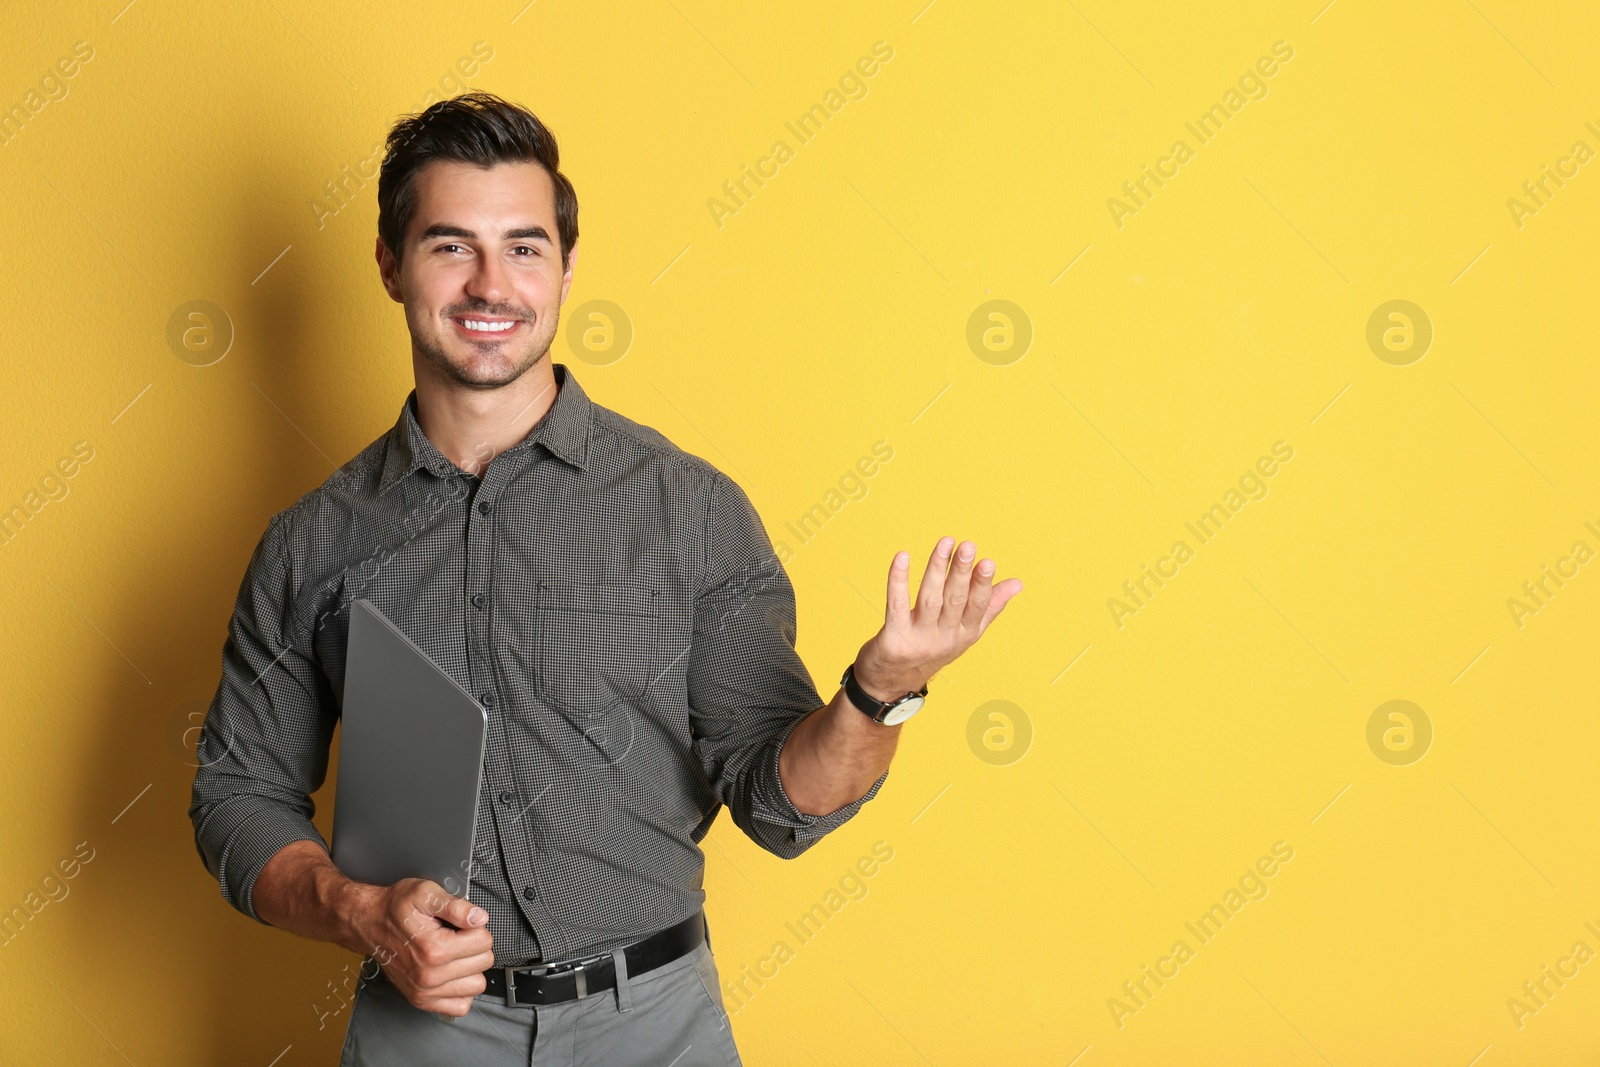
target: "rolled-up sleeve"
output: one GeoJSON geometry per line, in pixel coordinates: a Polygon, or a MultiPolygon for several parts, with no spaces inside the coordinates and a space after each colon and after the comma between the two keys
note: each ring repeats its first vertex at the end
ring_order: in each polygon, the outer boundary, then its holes
{"type": "Polygon", "coordinates": [[[266,925],[254,909],[252,891],[259,872],[279,849],[298,840],[313,840],[327,850],[327,843],[311,821],[316,806],[309,796],[325,782],[331,737],[339,714],[330,685],[311,656],[308,642],[296,642],[291,619],[295,593],[289,546],[290,512],[276,514],[254,551],[243,579],[223,647],[221,680],[200,733],[189,813],[194,827],[197,850],[230,905],[266,925]]]}
{"type": "Polygon", "coordinates": [[[882,774],[865,795],[826,815],[801,814],[785,791],[778,771],[781,749],[801,720],[824,703],[796,649],[796,602],[792,585],[747,494],[719,471],[711,490],[705,530],[705,557],[696,599],[687,680],[695,752],[718,799],[728,807],[735,822],[759,846],[783,858],[793,858],[849,819],[879,791],[889,772],[882,774]]]}

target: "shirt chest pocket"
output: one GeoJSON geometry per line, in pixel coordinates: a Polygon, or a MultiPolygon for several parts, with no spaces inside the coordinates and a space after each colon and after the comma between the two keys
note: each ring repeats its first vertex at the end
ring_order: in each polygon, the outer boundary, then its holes
{"type": "Polygon", "coordinates": [[[659,590],[646,582],[620,579],[579,582],[540,581],[537,588],[537,688],[543,700],[581,715],[598,715],[618,706],[639,701],[660,671],[659,590]]]}

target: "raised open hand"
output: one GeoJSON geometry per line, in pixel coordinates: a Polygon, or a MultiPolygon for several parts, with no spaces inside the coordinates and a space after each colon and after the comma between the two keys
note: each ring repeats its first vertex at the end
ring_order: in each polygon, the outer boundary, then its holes
{"type": "Polygon", "coordinates": [[[909,586],[910,553],[898,552],[890,566],[884,627],[860,649],[856,662],[856,678],[867,694],[886,701],[920,688],[940,669],[956,659],[974,644],[1024,584],[1019,578],[1009,578],[994,586],[995,561],[988,559],[978,560],[975,543],[942,536],[931,555],[913,607],[909,586]]]}

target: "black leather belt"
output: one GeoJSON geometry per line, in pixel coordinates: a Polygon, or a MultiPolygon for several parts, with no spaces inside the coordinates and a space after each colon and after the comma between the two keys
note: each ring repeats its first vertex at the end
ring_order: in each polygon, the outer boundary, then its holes
{"type": "MultiPolygon", "coordinates": [[[[504,997],[507,1006],[527,1006],[565,1002],[616,987],[616,970],[612,955],[608,952],[580,959],[516,966],[497,967],[483,972],[487,983],[485,994],[504,997]]],[[[709,938],[703,908],[683,921],[627,946],[624,950],[627,975],[633,978],[681,957],[709,938]]]]}

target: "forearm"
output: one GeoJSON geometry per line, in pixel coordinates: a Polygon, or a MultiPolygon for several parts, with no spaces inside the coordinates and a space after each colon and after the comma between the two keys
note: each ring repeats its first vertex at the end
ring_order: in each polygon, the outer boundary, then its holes
{"type": "Polygon", "coordinates": [[[851,703],[841,687],[829,704],[809,714],[789,736],[779,757],[779,775],[784,789],[802,815],[827,815],[862,797],[890,767],[902,726],[874,723],[851,703]]]}
{"type": "Polygon", "coordinates": [[[338,870],[322,847],[315,842],[303,840],[289,844],[276,852],[259,873],[251,893],[256,913],[270,925],[313,940],[333,942],[363,955],[373,950],[373,946],[365,943],[355,920],[361,903],[381,888],[351,880],[338,870]]]}

